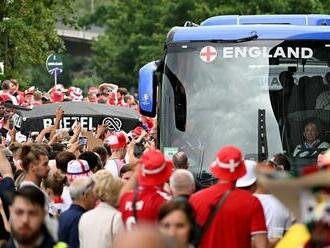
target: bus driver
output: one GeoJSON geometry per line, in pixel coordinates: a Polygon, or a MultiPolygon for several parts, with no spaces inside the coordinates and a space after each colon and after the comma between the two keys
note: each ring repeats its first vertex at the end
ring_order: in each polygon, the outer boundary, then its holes
{"type": "Polygon", "coordinates": [[[304,130],[303,134],[304,138],[304,143],[302,144],[297,145],[292,156],[301,158],[314,157],[316,158],[318,154],[322,151],[326,149],[330,146],[328,142],[322,142],[319,138],[319,131],[317,125],[312,121],[308,121],[304,126],[304,130]]]}

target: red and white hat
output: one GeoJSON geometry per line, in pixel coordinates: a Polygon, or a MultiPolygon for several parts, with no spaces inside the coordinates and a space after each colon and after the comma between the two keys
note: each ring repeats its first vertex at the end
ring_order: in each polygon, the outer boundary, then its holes
{"type": "Polygon", "coordinates": [[[256,181],[257,180],[256,173],[257,162],[250,160],[245,160],[246,171],[247,171],[245,175],[239,178],[236,183],[236,187],[242,188],[243,187],[249,187],[253,185],[256,181]]]}
{"type": "Polygon", "coordinates": [[[73,181],[74,179],[82,177],[87,177],[92,175],[92,173],[89,166],[87,161],[85,160],[78,159],[76,160],[71,160],[68,164],[67,171],[66,175],[69,181],[73,181]]]}
{"type": "Polygon", "coordinates": [[[165,160],[165,156],[158,150],[151,150],[144,153],[141,157],[141,165],[139,169],[138,176],[138,181],[140,185],[145,186],[152,186],[161,185],[165,183],[170,177],[173,171],[173,162],[169,160],[165,160]]]}
{"type": "Polygon", "coordinates": [[[246,174],[246,168],[244,160],[242,153],[240,149],[234,146],[226,146],[222,148],[218,151],[216,162],[215,160],[212,164],[211,163],[210,169],[213,175],[219,179],[220,179],[228,181],[235,181],[246,174]]]}
{"type": "Polygon", "coordinates": [[[82,90],[80,88],[76,87],[73,87],[73,86],[68,89],[68,94],[72,100],[73,101],[82,101],[83,99],[82,90]]]}
{"type": "Polygon", "coordinates": [[[127,143],[127,139],[125,134],[122,132],[117,132],[113,134],[112,134],[106,138],[105,138],[104,142],[105,144],[110,145],[111,148],[116,149],[122,148],[126,147],[127,143]]]}

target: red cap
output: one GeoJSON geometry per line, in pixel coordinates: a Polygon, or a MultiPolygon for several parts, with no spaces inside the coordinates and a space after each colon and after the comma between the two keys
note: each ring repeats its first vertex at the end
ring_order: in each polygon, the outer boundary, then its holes
{"type": "Polygon", "coordinates": [[[133,135],[133,137],[139,137],[141,134],[143,130],[143,128],[139,126],[135,128],[132,133],[133,135]]]}
{"type": "Polygon", "coordinates": [[[215,160],[212,164],[211,163],[210,169],[214,176],[220,179],[228,181],[235,181],[246,174],[246,169],[244,159],[241,151],[239,148],[232,146],[226,146],[222,148],[218,151],[216,162],[215,160]]]}
{"type": "Polygon", "coordinates": [[[139,169],[138,176],[138,180],[140,185],[145,186],[152,186],[161,185],[165,183],[170,177],[173,171],[173,162],[166,160],[163,154],[158,150],[151,150],[144,153],[141,157],[141,165],[139,169]]]}

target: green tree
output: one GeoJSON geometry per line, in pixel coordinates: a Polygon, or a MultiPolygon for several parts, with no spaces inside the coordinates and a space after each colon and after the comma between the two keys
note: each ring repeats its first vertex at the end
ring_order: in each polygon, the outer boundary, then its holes
{"type": "Polygon", "coordinates": [[[80,19],[80,24],[84,25],[97,24],[106,26],[106,34],[93,44],[93,53],[92,62],[98,76],[104,80],[116,83],[125,86],[129,86],[137,83],[138,73],[139,68],[144,64],[152,60],[158,59],[162,56],[164,44],[168,31],[175,26],[182,26],[188,19],[198,24],[209,17],[219,15],[245,15],[264,14],[323,13],[329,13],[330,9],[329,0],[307,0],[303,1],[295,0],[205,0],[198,1],[184,0],[179,1],[171,0],[162,0],[158,1],[144,0],[111,0],[108,4],[100,5],[93,14],[85,16],[80,19]]]}
{"type": "Polygon", "coordinates": [[[137,0],[127,1],[121,1],[112,1],[110,5],[99,9],[96,12],[89,20],[99,24],[99,18],[107,25],[106,34],[93,44],[93,50],[94,54],[92,60],[98,75],[105,80],[125,86],[136,84],[139,67],[149,61],[161,57],[163,46],[168,30],[174,25],[183,24],[193,6],[188,0],[184,0],[177,3],[173,0],[166,1],[164,0],[155,2],[151,0],[143,1],[137,0]]]}
{"type": "Polygon", "coordinates": [[[221,15],[245,15],[268,14],[312,14],[322,14],[329,13],[330,9],[329,0],[306,0],[302,1],[296,0],[255,0],[251,1],[247,0],[238,1],[232,0],[210,0],[208,1],[199,1],[194,3],[194,11],[191,12],[191,15],[196,22],[198,23],[207,18],[212,16],[221,15]]]}
{"type": "Polygon", "coordinates": [[[46,58],[50,53],[55,52],[60,53],[64,51],[64,46],[62,41],[57,34],[55,27],[56,22],[59,16],[65,21],[70,21],[69,15],[72,14],[70,5],[70,1],[64,0],[5,0],[0,2],[0,60],[4,60],[5,66],[5,73],[4,78],[16,78],[24,82],[31,81],[31,68],[45,63],[46,58]]]}

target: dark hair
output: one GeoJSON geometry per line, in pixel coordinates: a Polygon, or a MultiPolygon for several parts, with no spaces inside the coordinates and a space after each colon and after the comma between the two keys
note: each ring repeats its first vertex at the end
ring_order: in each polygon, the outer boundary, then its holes
{"type": "Polygon", "coordinates": [[[67,180],[66,176],[58,172],[55,173],[50,175],[44,180],[44,186],[46,189],[48,188],[52,190],[55,196],[61,196],[62,192],[63,192],[63,188],[67,181],[67,180]]]}
{"type": "Polygon", "coordinates": [[[126,104],[128,100],[132,98],[132,96],[130,95],[125,95],[124,97],[124,101],[126,104]]]}
{"type": "Polygon", "coordinates": [[[22,165],[25,171],[28,171],[30,163],[31,163],[39,159],[41,155],[49,156],[48,155],[48,153],[42,146],[33,144],[34,145],[23,145],[21,149],[21,155],[22,165]]]}
{"type": "Polygon", "coordinates": [[[99,156],[95,153],[90,151],[87,151],[80,154],[79,159],[85,160],[87,161],[91,171],[95,171],[95,169],[97,170],[101,169],[102,165],[102,162],[99,156]]]}
{"type": "Polygon", "coordinates": [[[59,154],[61,152],[62,152],[66,150],[66,146],[64,144],[60,143],[52,143],[50,146],[52,150],[51,154],[49,158],[50,159],[55,159],[58,153],[59,154]]]}
{"type": "Polygon", "coordinates": [[[305,129],[307,125],[312,124],[313,124],[318,128],[316,129],[320,129],[318,127],[319,122],[318,124],[319,121],[315,119],[311,118],[308,119],[303,122],[303,125],[304,129],[305,129]]]}
{"type": "Polygon", "coordinates": [[[143,143],[142,142],[140,143],[136,143],[134,146],[134,151],[133,153],[136,158],[140,158],[142,155],[145,149],[146,149],[143,143]]]}
{"type": "Polygon", "coordinates": [[[120,87],[122,88],[120,88],[116,91],[120,93],[120,94],[124,96],[128,94],[128,92],[126,88],[120,87]]]}
{"type": "Polygon", "coordinates": [[[56,167],[62,171],[62,172],[66,173],[67,171],[67,166],[70,161],[76,159],[76,156],[72,153],[67,151],[63,151],[63,152],[58,153],[55,158],[56,163],[56,167]]]}
{"type": "Polygon", "coordinates": [[[42,150],[46,153],[45,156],[46,154],[49,158],[50,154],[51,152],[52,154],[52,147],[50,145],[42,143],[34,143],[33,145],[34,147],[42,150]]]}
{"type": "Polygon", "coordinates": [[[8,146],[9,150],[13,153],[17,153],[15,152],[19,151],[20,148],[21,150],[22,145],[20,143],[16,142],[12,142],[11,144],[10,142],[9,148],[8,146]]]}
{"type": "Polygon", "coordinates": [[[108,154],[108,153],[107,149],[103,146],[97,146],[99,147],[94,147],[92,151],[98,154],[101,158],[102,162],[105,161],[106,161],[108,154]]]}
{"type": "Polygon", "coordinates": [[[293,73],[288,71],[282,71],[279,75],[279,79],[281,84],[283,88],[290,89],[294,86],[294,84],[293,73]]]}
{"type": "Polygon", "coordinates": [[[13,196],[12,203],[14,202],[17,197],[20,197],[25,199],[32,203],[33,205],[37,205],[44,209],[46,201],[44,193],[41,190],[34,186],[23,186],[16,191],[13,196]]]}
{"type": "Polygon", "coordinates": [[[198,242],[200,233],[200,229],[199,229],[195,219],[195,214],[194,210],[185,197],[177,197],[165,203],[161,206],[159,211],[158,214],[158,220],[159,222],[171,213],[177,210],[182,211],[185,215],[191,227],[189,238],[190,243],[195,245],[198,242]]]}
{"type": "Polygon", "coordinates": [[[131,168],[130,164],[125,164],[120,170],[119,176],[120,178],[124,175],[123,174],[129,171],[132,171],[132,166],[131,168]]]}
{"type": "Polygon", "coordinates": [[[106,144],[104,144],[104,148],[107,150],[108,156],[111,156],[112,155],[111,146],[106,144]]]}
{"type": "Polygon", "coordinates": [[[274,154],[272,161],[278,168],[279,165],[283,165],[285,171],[290,171],[291,167],[290,163],[287,157],[286,156],[286,155],[280,153],[275,155],[274,154]]]}
{"type": "Polygon", "coordinates": [[[187,169],[188,165],[188,159],[187,155],[183,152],[178,152],[174,154],[172,159],[174,164],[175,168],[178,168],[187,169]]]}
{"type": "MultiPolygon", "coordinates": [[[[326,81],[329,86],[330,84],[330,72],[327,72],[325,76],[326,81]]],[[[330,66],[329,64],[328,66],[330,66]]],[[[329,63],[329,62],[328,61],[328,63],[329,63]]]]}
{"type": "Polygon", "coordinates": [[[4,114],[3,118],[3,122],[6,123],[12,118],[12,115],[10,114],[6,114],[8,113],[4,114]]]}

